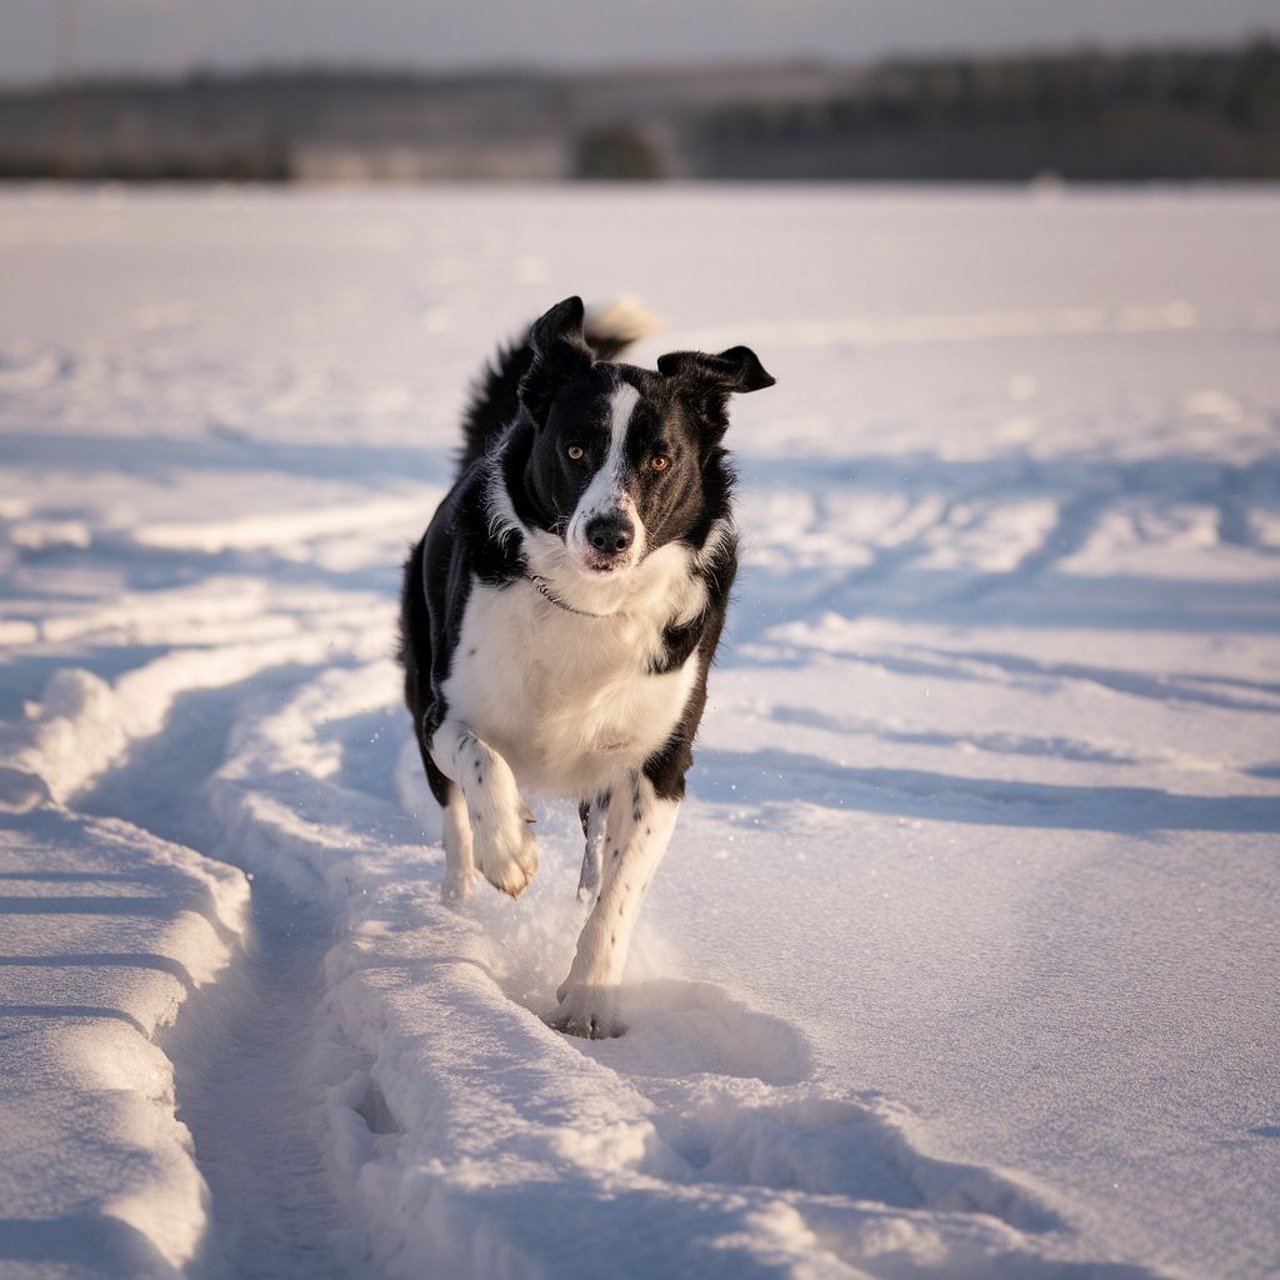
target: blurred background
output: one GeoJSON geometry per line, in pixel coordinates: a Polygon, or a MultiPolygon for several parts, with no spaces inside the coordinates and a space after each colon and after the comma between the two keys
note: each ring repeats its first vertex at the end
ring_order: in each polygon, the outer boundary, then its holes
{"type": "Polygon", "coordinates": [[[659,0],[643,5],[556,0],[536,6],[509,0],[462,6],[398,0],[7,0],[0,14],[0,177],[311,182],[662,180],[1032,180],[1266,179],[1280,177],[1280,8],[1279,0],[1076,0],[1072,4],[1030,0],[845,0],[659,0]]]}

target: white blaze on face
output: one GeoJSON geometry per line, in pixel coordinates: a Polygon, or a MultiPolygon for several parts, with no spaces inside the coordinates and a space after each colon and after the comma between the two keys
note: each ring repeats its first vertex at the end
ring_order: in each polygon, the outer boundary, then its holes
{"type": "Polygon", "coordinates": [[[566,532],[566,543],[573,559],[584,570],[590,570],[596,554],[584,533],[588,524],[595,516],[621,515],[634,525],[634,540],[626,555],[618,562],[614,571],[631,567],[644,555],[645,530],[633,500],[625,488],[626,444],[630,419],[641,397],[635,387],[623,382],[611,393],[610,442],[607,457],[580,497],[566,532]]]}

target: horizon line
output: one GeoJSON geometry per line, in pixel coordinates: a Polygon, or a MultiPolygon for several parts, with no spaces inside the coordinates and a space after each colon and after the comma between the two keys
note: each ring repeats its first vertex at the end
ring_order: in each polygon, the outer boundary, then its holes
{"type": "MultiPolygon", "coordinates": [[[[621,78],[714,71],[723,73],[759,71],[763,69],[841,73],[862,73],[885,67],[912,63],[1021,61],[1092,55],[1111,57],[1229,53],[1260,45],[1280,45],[1280,27],[1260,29],[1235,38],[1196,41],[1171,37],[1114,42],[1101,38],[1083,38],[1018,46],[975,48],[943,45],[931,50],[887,50],[880,54],[842,59],[815,52],[794,51],[767,58],[731,55],[665,60],[621,61],[597,60],[581,63],[502,59],[441,64],[398,62],[373,58],[345,61],[322,57],[301,59],[267,58],[239,61],[193,60],[175,68],[91,67],[73,68],[73,77],[80,85],[175,85],[202,80],[237,80],[274,77],[331,76],[394,78],[447,82],[504,76],[565,79],[621,78]]],[[[8,77],[0,73],[0,93],[20,93],[56,89],[67,80],[54,69],[37,77],[8,77]]]]}

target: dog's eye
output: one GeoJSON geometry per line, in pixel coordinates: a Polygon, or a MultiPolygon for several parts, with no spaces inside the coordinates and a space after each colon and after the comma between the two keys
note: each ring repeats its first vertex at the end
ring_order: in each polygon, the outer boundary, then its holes
{"type": "Polygon", "coordinates": [[[569,445],[566,451],[568,457],[572,460],[577,461],[582,459],[585,455],[585,451],[583,447],[578,445],[569,445]]]}
{"type": "Polygon", "coordinates": [[[665,471],[670,466],[671,460],[669,456],[664,454],[656,454],[650,460],[650,465],[653,470],[660,472],[665,471]]]}

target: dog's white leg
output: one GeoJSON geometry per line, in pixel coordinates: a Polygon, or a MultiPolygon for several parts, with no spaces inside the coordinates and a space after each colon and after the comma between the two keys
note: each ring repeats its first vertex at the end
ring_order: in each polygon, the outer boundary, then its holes
{"type": "Polygon", "coordinates": [[[590,801],[585,836],[585,845],[578,889],[578,899],[584,903],[592,900],[599,891],[606,834],[609,796],[607,792],[597,796],[590,801]]]}
{"type": "Polygon", "coordinates": [[[431,755],[439,769],[462,790],[469,821],[475,865],[491,884],[514,897],[519,895],[531,880],[537,868],[537,844],[529,827],[534,817],[521,798],[511,768],[499,753],[480,740],[465,723],[450,719],[441,724],[431,739],[431,755]]]}
{"type": "Polygon", "coordinates": [[[473,887],[475,870],[472,832],[465,794],[455,782],[449,785],[449,798],[443,812],[443,840],[446,856],[446,872],[442,888],[442,896],[446,902],[460,902],[469,897],[473,887]]]}
{"type": "Polygon", "coordinates": [[[624,1029],[617,1015],[617,994],[643,897],[667,847],[678,814],[678,801],[659,799],[646,777],[635,773],[612,791],[606,826],[602,887],[580,936],[570,974],[557,993],[559,1004],[550,1024],[562,1031],[592,1039],[620,1035],[624,1029]]]}

